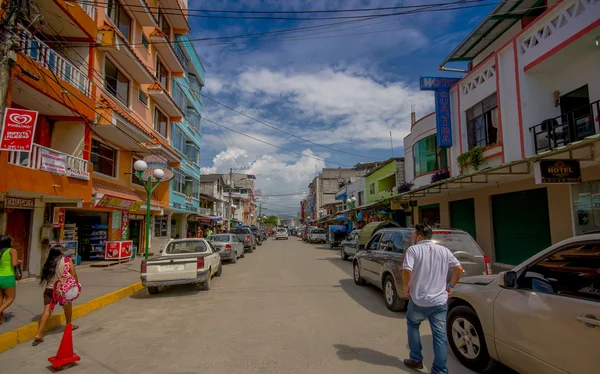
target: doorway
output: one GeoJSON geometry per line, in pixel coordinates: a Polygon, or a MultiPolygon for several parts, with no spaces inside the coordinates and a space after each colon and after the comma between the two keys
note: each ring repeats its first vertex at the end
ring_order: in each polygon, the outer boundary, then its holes
{"type": "Polygon", "coordinates": [[[29,249],[29,242],[31,218],[31,210],[15,209],[7,214],[7,234],[13,238],[13,247],[17,250],[19,259],[23,261],[22,267],[23,271],[28,271],[29,249]]]}
{"type": "Polygon", "coordinates": [[[419,207],[420,223],[431,226],[435,226],[440,224],[440,207],[438,203],[434,204],[426,205],[419,207]]]}
{"type": "Polygon", "coordinates": [[[140,250],[141,239],[142,225],[142,221],[140,220],[130,220],[129,227],[129,238],[133,243],[133,248],[136,252],[138,254],[140,253],[139,248],[140,250]]]}
{"type": "Polygon", "coordinates": [[[560,97],[561,119],[561,124],[568,126],[568,131],[571,141],[581,140],[586,137],[594,134],[594,122],[592,109],[590,105],[589,90],[587,85],[585,85],[560,97]]]}

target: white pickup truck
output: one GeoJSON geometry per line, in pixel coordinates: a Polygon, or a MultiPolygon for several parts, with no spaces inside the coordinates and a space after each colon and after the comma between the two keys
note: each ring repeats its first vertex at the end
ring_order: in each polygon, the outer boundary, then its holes
{"type": "Polygon", "coordinates": [[[141,261],[141,280],[143,285],[147,287],[150,294],[155,294],[159,292],[161,287],[166,286],[186,284],[201,284],[204,290],[210,290],[211,280],[213,276],[220,276],[222,273],[222,267],[220,255],[215,251],[210,243],[204,239],[196,238],[190,238],[186,239],[178,239],[169,241],[165,248],[160,252],[160,256],[141,261]]]}

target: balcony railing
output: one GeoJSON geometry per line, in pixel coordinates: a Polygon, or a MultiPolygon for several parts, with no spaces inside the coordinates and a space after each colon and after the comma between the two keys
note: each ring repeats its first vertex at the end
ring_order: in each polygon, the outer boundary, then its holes
{"type": "Polygon", "coordinates": [[[174,41],[173,43],[175,52],[179,59],[182,63],[186,72],[187,72],[189,66],[189,62],[183,51],[182,47],[178,41],[174,41]]]}
{"type": "Polygon", "coordinates": [[[11,164],[38,170],[46,171],[58,174],[71,175],[80,179],[86,179],[85,176],[88,176],[88,167],[89,161],[42,146],[37,144],[33,144],[31,152],[14,151],[10,151],[8,162],[11,164]]]}
{"type": "Polygon", "coordinates": [[[596,126],[597,119],[600,115],[600,100],[553,118],[548,119],[529,129],[533,133],[535,152],[536,154],[554,149],[585,138],[599,132],[596,126]]]}
{"type": "Polygon", "coordinates": [[[88,1],[77,0],[78,3],[91,18],[93,20],[95,20],[95,10],[96,12],[95,6],[92,2],[88,0],[88,1]]]}
{"type": "Polygon", "coordinates": [[[189,109],[186,112],[186,116],[189,122],[189,127],[196,129],[199,133],[201,130],[201,120],[200,116],[195,110],[189,109]]]}
{"type": "Polygon", "coordinates": [[[90,97],[90,89],[91,83],[88,75],[80,70],[51,48],[33,35],[20,24],[18,28],[20,36],[20,50],[26,55],[30,57],[42,66],[53,72],[59,78],[69,83],[75,87],[86,96],[90,97]]]}

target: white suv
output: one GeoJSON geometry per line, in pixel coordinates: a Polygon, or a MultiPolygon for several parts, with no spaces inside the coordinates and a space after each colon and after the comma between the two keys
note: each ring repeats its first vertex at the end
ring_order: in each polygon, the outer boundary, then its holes
{"type": "Polygon", "coordinates": [[[283,228],[278,228],[280,229],[277,229],[275,237],[276,240],[281,239],[289,240],[288,239],[288,234],[287,230],[283,228]]]}

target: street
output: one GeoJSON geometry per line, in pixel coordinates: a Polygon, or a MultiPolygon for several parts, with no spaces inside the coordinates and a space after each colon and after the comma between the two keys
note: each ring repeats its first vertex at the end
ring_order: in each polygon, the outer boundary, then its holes
{"type": "MultiPolygon", "coordinates": [[[[233,264],[225,264],[222,277],[214,279],[210,292],[187,286],[168,288],[151,297],[145,290],[75,321],[81,328],[74,332],[75,352],[82,357],[78,365],[66,371],[72,373],[274,373],[385,373],[414,372],[404,367],[402,361],[408,354],[404,313],[394,313],[387,310],[380,291],[372,287],[357,287],[351,277],[351,262],[341,260],[336,252],[323,245],[310,245],[293,236],[287,241],[270,239],[253,253],[233,264]]],[[[43,344],[35,348],[28,342],[1,354],[2,372],[49,373],[47,357],[55,355],[62,333],[62,327],[49,332],[43,344]]],[[[426,369],[430,367],[433,358],[430,327],[426,322],[421,329],[426,369]]],[[[472,373],[459,364],[450,353],[448,365],[451,373],[472,373]]]]}

